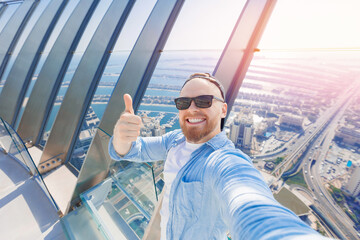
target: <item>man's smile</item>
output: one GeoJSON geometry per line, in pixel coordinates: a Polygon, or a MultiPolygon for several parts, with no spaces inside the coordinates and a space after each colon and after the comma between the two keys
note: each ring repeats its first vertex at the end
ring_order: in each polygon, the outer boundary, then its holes
{"type": "Polygon", "coordinates": [[[188,123],[191,125],[194,125],[203,123],[207,120],[204,118],[187,118],[186,121],[188,123]]]}

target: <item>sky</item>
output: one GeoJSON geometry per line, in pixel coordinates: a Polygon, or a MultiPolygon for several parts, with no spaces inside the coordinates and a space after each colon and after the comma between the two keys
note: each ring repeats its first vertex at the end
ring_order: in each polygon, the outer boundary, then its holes
{"type": "MultiPolygon", "coordinates": [[[[285,49],[330,48],[355,48],[360,49],[360,33],[359,29],[360,17],[360,0],[278,0],[258,46],[261,49],[285,49]]],[[[184,4],[176,22],[165,46],[165,50],[223,49],[247,0],[187,0],[184,4]]],[[[131,50],[143,26],[157,0],[137,0],[119,37],[113,51],[131,50]]],[[[101,0],[76,51],[81,52],[85,51],[91,37],[100,21],[102,16],[110,5],[113,0],[101,0]]],[[[79,0],[74,0],[69,2],[51,36],[44,52],[49,51],[66,20],[79,0]]],[[[41,2],[32,16],[39,16],[49,1],[39,1],[41,2]]],[[[19,40],[19,47],[25,39],[27,34],[23,34],[19,40]]],[[[29,32],[32,24],[28,24],[23,33],[29,32]]],[[[14,11],[9,8],[6,14],[11,15],[14,11]]],[[[5,24],[4,20],[0,24],[0,28],[5,24]]],[[[15,53],[20,49],[15,49],[15,53]]]]}
{"type": "MultiPolygon", "coordinates": [[[[278,0],[272,14],[266,27],[259,45],[259,49],[282,49],[315,48],[360,48],[360,33],[359,29],[360,19],[360,0],[278,0]]],[[[223,49],[238,17],[246,1],[232,0],[223,1],[217,0],[196,0],[194,1],[186,1],[167,43],[166,48],[171,49],[223,49]]]]}
{"type": "Polygon", "coordinates": [[[259,45],[260,48],[271,48],[275,49],[280,48],[290,49],[295,48],[356,48],[360,49],[360,33],[359,29],[360,21],[360,0],[278,0],[272,15],[265,30],[259,45]]]}

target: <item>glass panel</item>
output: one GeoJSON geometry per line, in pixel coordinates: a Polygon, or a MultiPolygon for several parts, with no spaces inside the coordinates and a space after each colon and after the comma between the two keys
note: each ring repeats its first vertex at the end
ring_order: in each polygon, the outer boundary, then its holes
{"type": "Polygon", "coordinates": [[[92,218],[92,216],[83,205],[60,219],[60,221],[66,233],[68,239],[89,239],[104,240],[106,239],[99,229],[99,227],[96,222],[92,218]]]}
{"type": "Polygon", "coordinates": [[[325,226],[311,214],[306,219],[317,230],[326,235],[324,229],[330,226],[337,232],[338,239],[358,239],[360,214],[357,201],[359,190],[355,190],[358,183],[360,151],[359,67],[360,62],[359,35],[351,30],[355,27],[354,23],[360,20],[353,5],[334,0],[324,11],[320,4],[312,5],[310,14],[306,16],[301,15],[311,1],[299,3],[279,0],[259,45],[260,52],[256,52],[234,104],[226,125],[226,130],[236,147],[249,154],[254,164],[260,171],[274,191],[275,195],[279,202],[294,211],[300,205],[298,200],[289,202],[283,196],[284,191],[279,189],[283,184],[304,197],[311,200],[310,207],[320,215],[327,216],[325,226]],[[322,25],[321,35],[315,32],[322,25]],[[345,19],[341,24],[333,19],[345,19]]]}
{"type": "MultiPolygon", "coordinates": [[[[252,158],[255,166],[261,171],[270,186],[276,190],[281,186],[275,181],[282,175],[281,179],[287,184],[304,188],[310,192],[304,195],[309,194],[317,199],[323,199],[327,191],[323,184],[336,184],[337,188],[345,190],[349,186],[341,181],[353,175],[352,162],[360,157],[358,144],[353,139],[360,135],[358,122],[359,114],[359,98],[357,94],[359,90],[359,83],[356,79],[357,72],[354,67],[360,60],[359,54],[340,52],[288,52],[264,51],[256,54],[250,66],[227,122],[225,130],[236,146],[252,158]]],[[[295,201],[289,204],[283,199],[277,200],[294,211],[299,204],[295,201]]],[[[333,222],[345,229],[339,218],[333,222]]],[[[328,213],[331,208],[324,204],[322,208],[328,213]]]]}
{"type": "Polygon", "coordinates": [[[113,52],[110,57],[93,98],[82,126],[81,131],[76,142],[70,161],[70,162],[79,172],[85,159],[86,155],[96,131],[117,81],[133,46],[155,3],[155,1],[141,0],[143,1],[137,1],[129,15],[127,22],[126,22],[122,31],[119,36],[113,52]],[[136,21],[136,26],[132,23],[136,21]]]}
{"type": "Polygon", "coordinates": [[[47,6],[50,1],[39,1],[38,5],[36,7],[31,15],[20,36],[12,53],[8,63],[4,71],[4,73],[1,80],[0,87],[0,94],[2,89],[1,84],[1,83],[4,84],[15,60],[24,43],[35,24],[42,13],[43,11],[47,6]]]}
{"type": "Polygon", "coordinates": [[[64,25],[68,19],[70,15],[78,3],[79,0],[75,0],[77,1],[70,1],[65,7],[50,36],[42,53],[32,78],[30,82],[21,108],[18,115],[17,120],[15,124],[15,128],[19,131],[18,126],[20,122],[22,116],[32,90],[40,72],[49,53],[49,52],[54,44],[62,29],[64,25]]]}
{"type": "Polygon", "coordinates": [[[106,236],[111,236],[116,238],[125,236],[128,239],[140,239],[142,238],[151,215],[155,207],[157,199],[155,191],[152,168],[150,165],[142,163],[118,162],[112,168],[115,174],[111,177],[80,195],[82,200],[85,204],[92,216],[106,236]]]}
{"type": "Polygon", "coordinates": [[[42,177],[34,163],[26,147],[21,139],[11,126],[6,122],[0,118],[0,147],[7,152],[6,153],[11,155],[22,163],[23,167],[27,169],[34,178],[53,205],[57,212],[59,210],[58,206],[52,197],[45,184],[42,177]]]}
{"type": "Polygon", "coordinates": [[[11,146],[13,143],[11,136],[6,126],[4,121],[1,118],[0,125],[0,146],[2,151],[8,153],[11,147],[11,146]]]}
{"type": "MultiPolygon", "coordinates": [[[[0,12],[0,33],[4,27],[7,23],[10,18],[14,13],[19,6],[21,4],[13,4],[6,6],[2,13],[1,14],[1,9],[0,12]]],[[[0,10],[2,6],[2,4],[1,3],[0,6],[0,10]]]]}
{"type": "Polygon", "coordinates": [[[2,140],[2,144],[7,153],[13,156],[20,161],[27,170],[33,174],[35,170],[32,165],[31,167],[31,162],[27,162],[28,158],[23,158],[23,155],[21,154],[24,150],[24,148],[26,152],[25,146],[22,143],[22,142],[11,127],[4,121],[1,118],[1,125],[2,131],[5,135],[6,134],[2,140]]]}
{"type": "Polygon", "coordinates": [[[90,41],[96,29],[97,28],[93,26],[98,26],[104,15],[111,4],[111,0],[100,1],[91,18],[87,26],[84,31],[84,33],[81,38],[72,58],[67,71],[65,75],[55,101],[48,118],[46,122],[45,128],[43,130],[42,137],[38,144],[42,147],[44,147],[50,134],[51,129],[64,97],[68,87],[78,66],[86,48],[90,41]]]}
{"type": "Polygon", "coordinates": [[[136,202],[139,206],[143,213],[149,218],[150,218],[155,207],[157,201],[157,197],[155,191],[154,181],[153,176],[153,169],[151,165],[145,163],[125,162],[117,163],[116,162],[115,169],[117,165],[121,166],[117,172],[117,173],[113,175],[115,183],[122,191],[127,193],[129,198],[136,202]]]}

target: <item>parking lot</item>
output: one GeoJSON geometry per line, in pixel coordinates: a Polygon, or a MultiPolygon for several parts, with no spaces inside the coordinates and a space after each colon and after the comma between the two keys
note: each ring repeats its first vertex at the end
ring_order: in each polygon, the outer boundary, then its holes
{"type": "Polygon", "coordinates": [[[351,149],[342,148],[333,143],[331,148],[328,150],[325,161],[321,163],[320,172],[321,176],[330,181],[340,177],[346,179],[351,172],[349,166],[354,164],[356,165],[360,163],[360,155],[351,151],[351,149]],[[351,165],[350,162],[348,162],[351,161],[351,165]]]}

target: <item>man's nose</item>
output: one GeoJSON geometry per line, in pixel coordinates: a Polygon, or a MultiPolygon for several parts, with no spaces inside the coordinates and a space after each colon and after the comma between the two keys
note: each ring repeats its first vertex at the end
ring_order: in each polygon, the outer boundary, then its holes
{"type": "Polygon", "coordinates": [[[192,100],[190,105],[188,109],[193,111],[197,111],[199,109],[195,104],[194,100],[192,100]]]}

